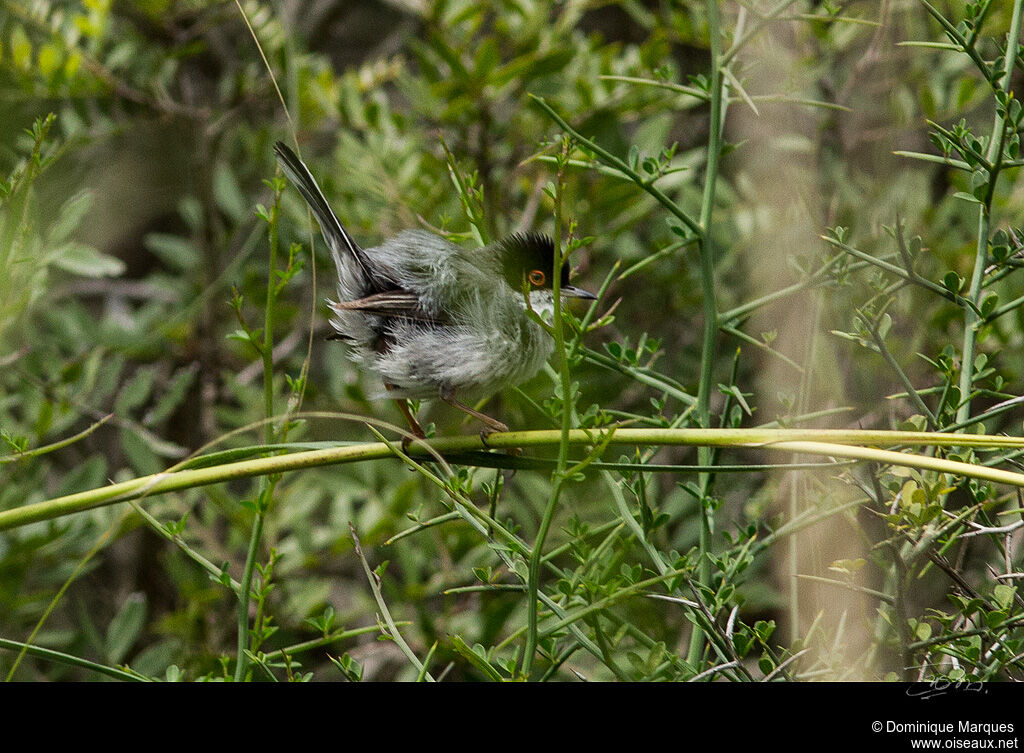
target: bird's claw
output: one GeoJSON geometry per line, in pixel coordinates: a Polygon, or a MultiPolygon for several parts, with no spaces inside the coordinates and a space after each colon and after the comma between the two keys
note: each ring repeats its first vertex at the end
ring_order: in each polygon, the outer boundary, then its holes
{"type": "MultiPolygon", "coordinates": [[[[481,441],[485,448],[492,449],[488,443],[487,439],[491,434],[498,433],[508,432],[509,428],[504,424],[495,420],[493,425],[487,425],[481,430],[479,434],[481,441]]],[[[522,456],[522,448],[507,448],[508,453],[515,456],[522,456]]]]}

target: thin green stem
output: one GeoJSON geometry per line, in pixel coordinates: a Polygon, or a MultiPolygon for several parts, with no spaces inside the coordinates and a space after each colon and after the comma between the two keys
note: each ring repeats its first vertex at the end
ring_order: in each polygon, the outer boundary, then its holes
{"type": "MultiPolygon", "coordinates": [[[[787,542],[788,558],[787,568],[790,591],[788,596],[789,608],[790,638],[793,643],[799,638],[800,630],[801,594],[800,584],[797,577],[799,568],[801,540],[796,536],[790,536],[787,542]]],[[[812,335],[804,356],[806,367],[800,378],[797,407],[802,412],[806,411],[814,378],[815,353],[824,305],[822,296],[815,296],[814,301],[814,319],[810,331],[812,335]]],[[[789,505],[789,523],[798,520],[801,515],[801,500],[806,498],[806,492],[809,485],[807,477],[803,474],[795,473],[790,476],[789,505]]]]}
{"type": "Polygon", "coordinates": [[[963,52],[969,56],[990,84],[991,69],[981,57],[973,43],[964,38],[953,24],[949,21],[933,6],[926,0],[919,0],[930,14],[940,23],[947,35],[963,52]]]}
{"type": "MultiPolygon", "coordinates": [[[[133,500],[131,504],[134,510],[138,514],[149,524],[152,531],[176,546],[190,559],[199,565],[213,578],[219,580],[222,575],[221,567],[216,565],[186,543],[180,535],[171,532],[167,526],[133,500]]],[[[242,585],[230,577],[226,583],[238,594],[242,585]]]]}
{"type": "Polygon", "coordinates": [[[570,625],[590,615],[604,610],[617,603],[633,596],[640,595],[649,588],[679,576],[685,576],[688,571],[684,568],[680,568],[625,586],[606,597],[568,612],[562,617],[546,627],[542,633],[542,637],[550,636],[564,629],[570,625]]]}
{"type": "Polygon", "coordinates": [[[944,287],[925,278],[916,273],[882,259],[870,255],[830,236],[821,236],[821,238],[831,245],[869,264],[884,270],[906,281],[922,287],[965,308],[981,313],[975,302],[966,297],[955,294],[944,287]]]}
{"type": "Polygon", "coordinates": [[[8,455],[0,455],[0,465],[17,462],[49,453],[66,447],[87,437],[108,421],[113,418],[115,414],[111,413],[97,421],[81,432],[77,434],[47,445],[8,455]]]}
{"type": "MultiPolygon", "coordinates": [[[[978,313],[969,308],[964,310],[964,331],[959,382],[961,402],[956,415],[957,423],[969,419],[971,402],[970,395],[971,383],[973,382],[977,329],[980,319],[978,313]]],[[[986,265],[991,205],[983,204],[979,210],[975,263],[967,298],[976,304],[980,297],[984,266],[986,265]]],[[[994,180],[994,175],[990,180],[994,180]]]]}
{"type": "Polygon", "coordinates": [[[612,370],[618,371],[639,382],[655,388],[678,400],[687,406],[695,406],[696,399],[691,395],[685,392],[681,386],[663,375],[652,372],[639,366],[635,367],[621,362],[605,354],[600,353],[581,345],[579,350],[587,360],[612,370]]]}
{"type": "Polygon", "coordinates": [[[693,237],[675,242],[645,257],[640,261],[635,263],[622,272],[616,280],[620,282],[627,279],[634,274],[649,265],[665,257],[686,246],[696,243],[697,238],[693,237]]]}
{"type": "MultiPolygon", "coordinates": [[[[245,680],[249,669],[249,656],[247,652],[250,642],[249,615],[252,596],[252,583],[267,511],[272,501],[273,492],[276,485],[276,477],[271,476],[264,479],[257,504],[249,541],[243,573],[238,592],[237,635],[237,649],[234,679],[237,683],[245,680]]],[[[277,292],[277,262],[279,247],[279,214],[282,185],[275,180],[274,199],[268,217],[269,251],[262,351],[265,418],[270,419],[274,417],[274,393],[273,334],[277,292]]],[[[264,427],[264,440],[267,445],[275,441],[275,428],[273,422],[268,420],[264,427]]]]}
{"type": "Polygon", "coordinates": [[[6,677],[6,681],[10,682],[13,678],[23,657],[29,652],[34,640],[57,605],[63,598],[68,589],[85,569],[90,560],[101,550],[120,529],[124,521],[123,514],[98,540],[77,564],[75,568],[62,585],[37,622],[33,630],[21,648],[6,677]]]}
{"type": "MultiPolygon", "coordinates": [[[[697,423],[705,429],[710,427],[710,401],[718,324],[714,271],[714,251],[711,228],[715,200],[719,162],[723,144],[723,78],[721,74],[721,38],[718,0],[707,0],[706,6],[711,64],[710,93],[710,128],[705,179],[700,218],[701,236],[699,248],[704,319],[701,356],[701,365],[697,399],[697,423]]],[[[702,474],[699,483],[701,490],[701,525],[699,541],[700,559],[697,576],[699,584],[708,585],[711,577],[711,541],[714,527],[713,512],[710,498],[711,474],[702,474]]],[[[696,626],[691,636],[688,657],[689,664],[695,666],[703,652],[704,632],[696,626]]],[[[714,458],[710,448],[698,449],[698,463],[709,466],[714,458]]]]}
{"type": "Polygon", "coordinates": [[[799,574],[798,577],[804,580],[825,584],[848,590],[852,592],[868,595],[890,604],[894,603],[895,597],[885,592],[858,585],[853,583],[825,577],[806,574],[799,574]]]}
{"type": "Polygon", "coordinates": [[[723,325],[720,329],[725,333],[731,335],[760,349],[778,358],[791,367],[799,373],[803,373],[805,369],[795,361],[779,351],[776,350],[765,342],[757,339],[733,326],[723,325]]]}
{"type": "Polygon", "coordinates": [[[428,682],[435,682],[434,678],[405,641],[387,606],[380,589],[378,576],[371,570],[362,550],[360,542],[354,528],[350,522],[349,527],[356,552],[370,585],[384,623],[387,627],[387,634],[396,644],[417,670],[419,677],[428,682]]]}
{"type": "Polygon", "coordinates": [[[695,235],[702,236],[703,230],[700,224],[690,216],[648,180],[635,171],[625,162],[582,135],[565,121],[544,99],[530,94],[531,99],[537,103],[560,128],[588,151],[592,152],[601,162],[617,170],[655,198],[671,213],[676,217],[695,235]]]}
{"type": "Polygon", "coordinates": [[[564,263],[562,200],[565,162],[570,150],[570,137],[563,137],[562,160],[556,178],[554,195],[555,235],[552,277],[553,285],[553,311],[552,332],[555,342],[554,349],[558,359],[562,408],[557,465],[554,474],[554,482],[529,559],[527,588],[528,610],[528,627],[521,674],[526,678],[530,677],[536,652],[538,636],[538,595],[540,567],[545,543],[566,478],[569,444],[569,435],[572,419],[572,388],[566,347],[560,290],[561,270],[564,263]]]}
{"type": "Polygon", "coordinates": [[[132,682],[145,682],[150,680],[142,675],[90,661],[73,655],[20,642],[0,638],[0,649],[19,652],[19,656],[24,653],[39,659],[69,666],[79,667],[113,679],[132,682]]]}
{"type": "MultiPolygon", "coordinates": [[[[279,242],[278,223],[281,192],[275,189],[274,201],[270,211],[268,226],[270,242],[267,278],[267,288],[262,351],[265,415],[268,419],[274,416],[273,359],[273,333],[277,291],[276,277],[279,242]]],[[[274,442],[274,426],[269,421],[264,428],[265,443],[274,442]]]]}
{"type": "Polygon", "coordinates": [[[684,85],[669,81],[628,76],[612,75],[601,75],[600,79],[617,81],[660,88],[693,97],[700,101],[707,102],[709,98],[708,92],[698,88],[684,85]]]}
{"type": "Polygon", "coordinates": [[[931,120],[926,120],[927,124],[944,137],[964,156],[970,156],[982,167],[987,171],[991,171],[993,167],[991,159],[980,153],[969,143],[964,143],[964,140],[959,138],[951,131],[931,120]]]}
{"type": "Polygon", "coordinates": [[[487,245],[488,237],[484,219],[481,213],[479,203],[459,171],[454,155],[450,151],[443,137],[438,136],[444,151],[449,174],[459,196],[476,241],[482,246],[487,245]]]}
{"type": "Polygon", "coordinates": [[[908,158],[940,164],[969,172],[971,171],[971,167],[967,162],[950,158],[945,156],[909,151],[899,150],[893,152],[894,155],[908,158]]]}
{"type": "MultiPolygon", "coordinates": [[[[990,168],[986,196],[979,209],[976,254],[967,298],[973,306],[964,312],[964,336],[961,354],[961,368],[959,382],[961,402],[956,415],[956,422],[961,423],[969,419],[971,407],[970,392],[974,374],[974,364],[978,329],[981,319],[977,306],[980,301],[987,259],[992,202],[1003,155],[1002,145],[1006,127],[1003,115],[996,110],[986,158],[990,168]]],[[[1000,83],[1001,91],[1008,91],[1014,66],[1010,63],[1016,60],[1021,29],[1023,0],[1015,0],[1005,53],[1006,69],[1000,83]]]]}
{"type": "Polygon", "coordinates": [[[724,324],[728,324],[759,308],[796,293],[827,281],[827,275],[844,257],[839,253],[829,259],[825,264],[805,279],[735,307],[719,314],[719,321],[724,324]]]}
{"type": "Polygon", "coordinates": [[[538,631],[539,605],[538,598],[540,566],[543,552],[543,544],[549,532],[564,481],[559,477],[554,484],[544,511],[534,544],[530,551],[527,586],[528,612],[528,622],[522,669],[522,676],[528,679],[532,671],[538,640],[538,631]]]}
{"type": "MultiPolygon", "coordinates": [[[[517,572],[511,556],[513,552],[526,559],[532,553],[523,541],[505,529],[492,518],[465,500],[455,502],[454,507],[459,516],[482,536],[491,542],[496,536],[501,538],[506,545],[495,547],[495,552],[510,572],[517,572]]],[[[597,658],[601,660],[600,648],[577,627],[573,625],[568,629],[579,645],[597,658]]],[[[558,617],[564,616],[565,612],[556,602],[540,590],[537,598],[558,617]]],[[[542,563],[559,577],[565,577],[564,573],[549,561],[560,551],[556,549],[547,556],[542,558],[542,563]]],[[[526,631],[525,626],[507,637],[498,648],[518,639],[521,634],[526,631]]],[[[398,454],[397,448],[393,445],[386,445],[393,454],[398,454]]],[[[403,460],[409,461],[407,457],[403,460]]]]}
{"type": "MultiPolygon", "coordinates": [[[[10,263],[18,236],[27,232],[33,226],[28,220],[30,187],[43,168],[42,149],[51,128],[57,117],[51,112],[44,118],[38,119],[33,128],[34,143],[23,170],[11,186],[4,201],[9,217],[19,219],[0,224],[0,267],[8,275],[11,268],[10,263]]],[[[6,290],[5,294],[14,294],[14,290],[6,290]]]]}
{"type": "Polygon", "coordinates": [[[970,34],[966,41],[969,45],[973,46],[979,36],[985,21],[994,4],[992,0],[988,0],[980,11],[976,15],[974,19],[974,24],[970,34]]]}
{"type": "Polygon", "coordinates": [[[760,18],[746,31],[738,36],[729,49],[721,56],[720,65],[727,66],[742,48],[748,42],[762,30],[775,20],[797,0],[782,0],[777,5],[760,18]]]}
{"type": "Polygon", "coordinates": [[[938,423],[937,418],[925,403],[902,368],[889,351],[883,339],[876,323],[869,321],[864,315],[859,315],[862,321],[869,331],[876,346],[881,356],[895,373],[902,383],[907,394],[916,407],[926,418],[930,429],[935,431],[938,423]]]}
{"type": "Polygon", "coordinates": [[[597,292],[597,299],[592,302],[582,320],[580,320],[578,328],[568,346],[568,352],[570,360],[575,357],[582,343],[584,335],[589,332],[598,306],[602,301],[609,287],[613,281],[620,265],[620,261],[616,260],[597,292]]]}
{"type": "Polygon", "coordinates": [[[249,668],[249,660],[247,652],[249,645],[249,614],[252,595],[252,583],[265,521],[265,512],[269,503],[275,483],[266,480],[257,505],[258,508],[251,531],[245,564],[238,594],[237,639],[238,645],[234,678],[236,682],[245,681],[249,668]]]}

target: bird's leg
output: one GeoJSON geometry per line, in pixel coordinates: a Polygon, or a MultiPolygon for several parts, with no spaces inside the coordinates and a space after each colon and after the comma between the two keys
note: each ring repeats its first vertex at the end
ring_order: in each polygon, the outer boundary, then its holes
{"type": "Polygon", "coordinates": [[[484,424],[485,428],[481,433],[481,438],[486,442],[486,438],[489,434],[497,432],[509,432],[509,427],[503,423],[458,401],[454,396],[454,389],[450,387],[442,387],[439,392],[439,395],[442,400],[452,406],[476,418],[484,424]]]}
{"type": "MultiPolygon", "coordinates": [[[[415,438],[422,439],[426,438],[425,433],[410,409],[407,400],[403,398],[397,398],[395,401],[410,427],[410,429],[415,438]]],[[[413,439],[405,435],[402,441],[402,445],[403,451],[407,450],[413,439]]],[[[393,391],[397,386],[385,383],[386,390],[393,391]]]]}

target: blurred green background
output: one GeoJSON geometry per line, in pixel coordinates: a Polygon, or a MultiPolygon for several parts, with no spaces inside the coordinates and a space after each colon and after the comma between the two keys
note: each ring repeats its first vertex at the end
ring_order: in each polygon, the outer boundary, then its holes
{"type": "MultiPolygon", "coordinates": [[[[0,10],[0,253],[0,420],[6,464],[0,466],[0,510],[163,470],[216,440],[215,450],[259,444],[264,416],[263,364],[239,330],[264,326],[268,230],[256,209],[274,204],[272,143],[294,138],[341,220],[365,248],[407,227],[434,229],[471,246],[471,227],[448,166],[471,184],[489,238],[525,229],[554,233],[553,205],[543,188],[554,179],[562,133],[527,94],[542,97],[581,133],[643,173],[693,217],[700,211],[709,134],[707,21],[704,2],[514,0],[509,2],[265,2],[8,0],[0,10]],[[67,447],[19,461],[15,454],[80,433],[110,413],[108,422],[67,447]]],[[[940,26],[917,1],[786,3],[785,14],[756,29],[772,2],[722,2],[724,50],[742,38],[729,68],[724,150],[711,230],[720,313],[796,284],[799,288],[721,330],[714,367],[713,424],[896,428],[919,411],[899,394],[905,387],[858,326],[857,310],[886,311],[888,349],[915,386],[943,384],[942,353],[962,338],[962,309],[919,288],[893,289],[882,273],[845,261],[808,283],[833,250],[820,237],[843,225],[851,245],[877,256],[895,255],[895,226],[925,249],[916,271],[931,280],[972,274],[978,206],[952,196],[971,180],[946,166],[897,156],[899,150],[935,153],[927,121],[991,129],[992,95],[966,55],[899,42],[942,39],[940,26]]],[[[445,512],[444,495],[393,460],[290,473],[276,487],[260,550],[272,588],[260,603],[268,653],[318,638],[330,626],[369,631],[274,659],[276,677],[411,679],[416,674],[393,643],[376,639],[377,606],[352,546],[350,520],[373,568],[386,561],[382,591],[409,644],[451,680],[487,677],[463,647],[478,644],[496,666],[516,658],[515,634],[526,614],[521,591],[473,587],[511,582],[484,536],[458,521],[443,522],[388,544],[389,537],[445,512]]],[[[130,506],[118,505],[0,533],[0,637],[34,644],[154,677],[219,678],[235,654],[237,600],[190,555],[240,577],[258,482],[241,481],[147,499],[141,506],[186,543],[179,547],[130,506]]],[[[797,573],[887,589],[884,508],[847,505],[864,491],[834,470],[796,474],[754,468],[717,477],[715,552],[738,563],[715,596],[738,608],[740,631],[777,663],[808,645],[807,678],[878,679],[901,665],[868,592],[797,579],[797,573]],[[781,541],[738,555],[738,542],[763,540],[793,509],[837,511],[800,533],[799,548],[781,541]]],[[[690,424],[686,403],[645,378],[695,396],[701,360],[701,292],[696,245],[651,196],[578,150],[564,173],[563,211],[589,240],[572,257],[575,283],[595,291],[608,279],[599,314],[616,304],[613,320],[583,339],[599,357],[573,363],[579,410],[592,424],[628,418],[640,425],[690,424]]],[[[288,186],[280,197],[281,270],[297,248],[273,312],[275,410],[333,411],[403,422],[392,402],[367,400],[380,386],[355,370],[329,332],[325,302],[335,292],[330,258],[297,193],[288,186]]],[[[637,679],[691,676],[703,668],[682,665],[692,625],[679,604],[633,598],[588,625],[607,660],[551,643],[550,676],[637,679]]],[[[592,537],[619,514],[606,482],[593,475],[565,493],[550,540],[570,577],[549,579],[548,591],[594,601],[641,576],[643,547],[623,536],[592,537]]],[[[623,474],[617,481],[638,518],[647,511],[651,541],[672,560],[697,546],[700,514],[688,474],[623,474]]],[[[985,327],[978,341],[992,369],[976,412],[1019,392],[1023,317],[1019,306],[985,327]]],[[[488,402],[484,410],[518,429],[557,426],[556,381],[543,375],[488,402]]],[[[495,517],[531,541],[551,486],[547,472],[506,472],[495,517]]],[[[288,432],[290,441],[375,440],[357,420],[308,419],[288,432]]],[[[904,618],[949,608],[950,580],[931,569],[906,595],[904,618]]],[[[993,206],[993,227],[1009,231],[1022,207],[1018,170],[1004,172],[993,206]]],[[[18,664],[15,679],[97,679],[91,670],[29,656],[18,664]]],[[[447,406],[422,406],[421,418],[444,434],[478,431],[447,406]]],[[[1010,25],[1011,3],[984,4],[990,59],[1010,25]]],[[[969,549],[955,565],[979,589],[992,553],[969,549]]],[[[485,508],[494,470],[462,469],[476,502],[485,508]]],[[[1019,411],[998,414],[986,431],[1019,433],[1019,411]]],[[[658,452],[654,463],[696,463],[696,452],[677,448],[658,452]]],[[[762,454],[733,451],[719,462],[744,466],[767,462],[762,454]]],[[[18,652],[0,653],[0,669],[7,676],[18,652]]],[[[1009,275],[1001,301],[1017,298],[1009,275]]],[[[937,3],[958,19],[961,3],[937,3]]],[[[1017,538],[1002,553],[1019,561],[1017,538]]]]}

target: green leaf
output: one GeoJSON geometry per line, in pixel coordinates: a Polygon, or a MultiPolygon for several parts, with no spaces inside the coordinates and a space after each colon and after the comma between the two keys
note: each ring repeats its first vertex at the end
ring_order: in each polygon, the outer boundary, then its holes
{"type": "Polygon", "coordinates": [[[1005,612],[1001,610],[995,610],[984,613],[984,621],[987,627],[991,629],[996,629],[1005,622],[1007,616],[1005,612]]]}
{"type": "Polygon", "coordinates": [[[247,202],[240,188],[235,175],[227,165],[219,161],[214,168],[213,177],[213,192],[214,198],[219,208],[232,219],[239,220],[247,213],[247,202]]]}
{"type": "Polygon", "coordinates": [[[136,432],[121,428],[118,433],[120,446],[128,460],[128,464],[139,475],[153,474],[164,470],[165,465],[149,445],[145,439],[136,432]]]}
{"type": "Polygon", "coordinates": [[[741,658],[745,657],[754,644],[753,637],[745,633],[741,633],[737,632],[733,638],[733,642],[737,655],[741,658]]]}
{"type": "Polygon", "coordinates": [[[146,235],[143,242],[145,247],[161,259],[166,265],[180,271],[190,271],[200,262],[200,254],[198,248],[188,239],[175,235],[160,233],[151,233],[146,235]]]}
{"type": "Polygon", "coordinates": [[[977,87],[977,83],[976,79],[965,75],[959,82],[956,92],[956,106],[957,110],[962,110],[970,101],[977,87]]]}
{"type": "Polygon", "coordinates": [[[135,375],[121,390],[115,404],[115,411],[120,415],[126,414],[138,407],[148,398],[152,391],[156,374],[154,368],[140,368],[135,375]]]}
{"type": "Polygon", "coordinates": [[[829,567],[830,570],[841,572],[845,574],[851,574],[863,568],[867,561],[861,557],[854,559],[840,559],[833,562],[829,567]]]}
{"type": "Polygon", "coordinates": [[[84,277],[96,278],[103,277],[114,277],[122,274],[126,268],[125,263],[116,257],[101,253],[91,246],[70,241],[52,252],[51,259],[52,265],[70,273],[84,277]]]}
{"type": "Polygon", "coordinates": [[[944,276],[942,280],[943,286],[949,291],[955,294],[960,292],[965,280],[953,271],[949,271],[944,276]]]}
{"type": "Polygon", "coordinates": [[[519,57],[495,71],[493,78],[494,84],[503,85],[513,80],[517,80],[524,83],[541,76],[553,74],[564,69],[572,59],[576,52],[571,46],[560,46],[559,48],[539,57],[528,55],[519,57]]]}
{"type": "Polygon", "coordinates": [[[926,641],[932,636],[932,628],[929,622],[922,621],[917,623],[915,630],[914,629],[915,637],[920,641],[926,641]]]}
{"type": "Polygon", "coordinates": [[[957,192],[953,194],[953,198],[955,198],[967,201],[978,204],[982,203],[976,196],[970,193],[962,192],[957,192]]]}
{"type": "Polygon", "coordinates": [[[1013,602],[1014,597],[1016,593],[1016,587],[1004,584],[998,584],[993,590],[993,599],[998,604],[1001,609],[1009,609],[1013,602]]]}
{"type": "Polygon", "coordinates": [[[774,620],[757,620],[753,626],[753,630],[758,639],[762,642],[767,642],[770,637],[774,632],[776,627],[776,624],[774,620]]]}
{"type": "Polygon", "coordinates": [[[22,26],[15,24],[10,36],[11,58],[16,68],[29,69],[32,64],[32,46],[30,41],[22,26]]]}
{"type": "Polygon", "coordinates": [[[118,664],[122,662],[128,652],[138,639],[145,624],[147,613],[146,597],[141,593],[136,593],[129,596],[111,621],[104,642],[104,647],[107,661],[113,664],[118,664]]]}
{"type": "Polygon", "coordinates": [[[198,366],[193,365],[177,371],[161,394],[155,406],[147,412],[143,420],[144,424],[151,426],[159,423],[166,419],[181,403],[184,399],[197,374],[198,366]]]}
{"type": "Polygon", "coordinates": [[[483,650],[478,643],[472,650],[459,635],[452,634],[452,645],[456,652],[464,658],[473,666],[486,675],[489,679],[500,682],[504,679],[500,672],[487,660],[483,650]]]}
{"type": "Polygon", "coordinates": [[[56,497],[78,492],[93,488],[105,483],[108,472],[107,461],[103,456],[94,456],[70,469],[53,491],[56,497]]]}
{"type": "Polygon", "coordinates": [[[339,660],[329,656],[330,659],[348,680],[354,682],[360,682],[363,676],[363,669],[361,665],[357,660],[352,658],[348,653],[344,653],[339,660]]]}
{"type": "Polygon", "coordinates": [[[886,312],[881,318],[878,324],[878,335],[880,339],[884,340],[891,329],[893,318],[886,312]]]}
{"type": "Polygon", "coordinates": [[[44,77],[49,78],[61,67],[62,61],[60,48],[53,44],[48,43],[41,46],[38,53],[38,66],[40,71],[44,77]]]}
{"type": "Polygon", "coordinates": [[[131,663],[132,669],[146,676],[155,677],[165,673],[169,673],[175,658],[181,655],[182,648],[180,639],[176,637],[164,639],[141,650],[138,654],[134,656],[131,663]]]}
{"type": "Polygon", "coordinates": [[[92,206],[92,192],[83,191],[71,197],[59,210],[57,218],[48,230],[47,235],[48,244],[55,245],[62,243],[69,238],[92,206]]]}

